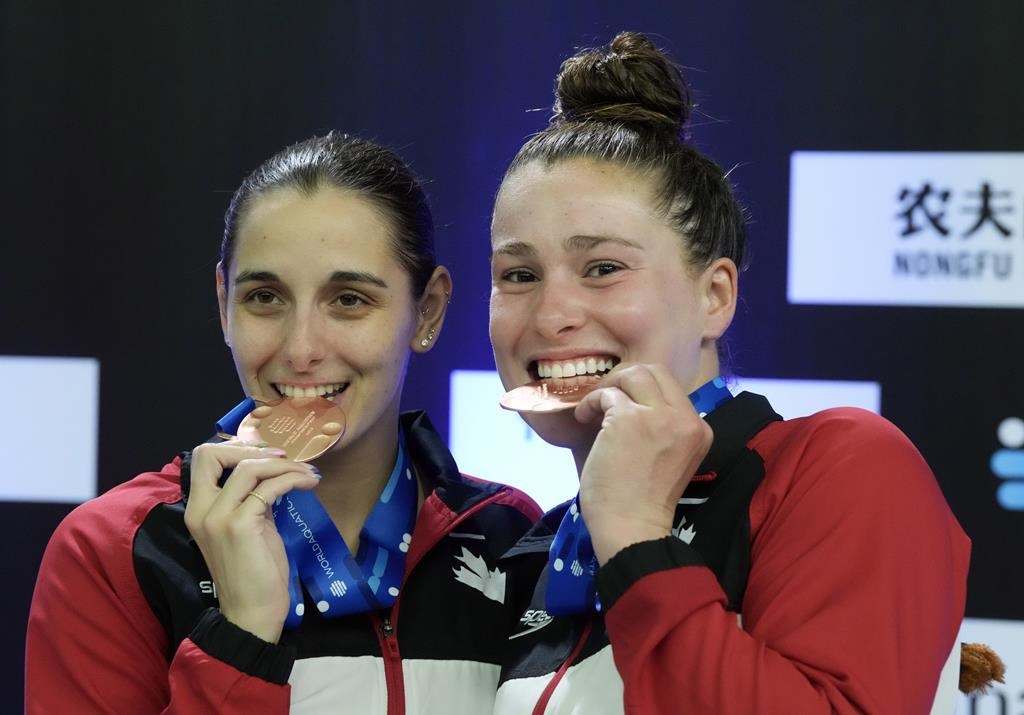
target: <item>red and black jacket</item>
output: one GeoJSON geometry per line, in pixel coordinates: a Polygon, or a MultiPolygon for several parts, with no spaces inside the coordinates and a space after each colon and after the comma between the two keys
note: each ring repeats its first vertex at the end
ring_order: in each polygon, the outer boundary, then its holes
{"type": "Polygon", "coordinates": [[[400,596],[390,610],[326,620],[311,606],[299,629],[285,631],[279,644],[269,644],[227,622],[217,609],[216,589],[198,549],[185,527],[181,472],[189,457],[179,458],[158,472],[144,474],[77,508],[57,529],[44,556],[30,614],[26,666],[27,713],[77,712],[104,713],[292,713],[341,711],[367,713],[487,712],[494,697],[504,636],[518,614],[512,606],[524,598],[486,582],[506,576],[495,564],[541,514],[530,498],[513,488],[463,476],[423,412],[402,415],[406,443],[427,495],[418,515],[400,596]],[[468,568],[471,578],[455,574],[468,568]]]}
{"type": "Polygon", "coordinates": [[[969,543],[948,508],[927,465],[902,433],[878,415],[850,408],[829,410],[806,418],[782,421],[763,397],[744,392],[706,417],[715,434],[713,447],[680,501],[673,536],[628,546],[599,569],[596,582],[603,612],[552,620],[544,610],[548,547],[565,511],[565,504],[550,513],[499,562],[515,579],[535,583],[534,593],[508,639],[494,715],[597,712],[660,715],[670,713],[928,713],[935,697],[940,673],[954,647],[964,607],[969,543]]]}

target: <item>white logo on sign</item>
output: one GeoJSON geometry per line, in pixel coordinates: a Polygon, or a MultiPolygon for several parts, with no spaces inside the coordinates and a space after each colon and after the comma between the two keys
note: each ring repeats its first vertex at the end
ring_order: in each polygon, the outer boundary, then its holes
{"type": "Polygon", "coordinates": [[[788,295],[791,303],[995,307],[1024,307],[1024,213],[1020,209],[1020,198],[1024,193],[1024,153],[921,153],[795,152],[792,157],[791,178],[789,276],[788,295]]]}
{"type": "Polygon", "coordinates": [[[330,590],[333,595],[337,597],[343,597],[346,593],[348,589],[345,583],[339,580],[334,580],[330,585],[330,590]]]}
{"type": "Polygon", "coordinates": [[[464,565],[453,568],[456,580],[479,591],[486,597],[499,603],[504,603],[505,593],[506,574],[496,568],[490,572],[483,558],[474,555],[463,546],[460,555],[456,556],[456,561],[464,565]]]}

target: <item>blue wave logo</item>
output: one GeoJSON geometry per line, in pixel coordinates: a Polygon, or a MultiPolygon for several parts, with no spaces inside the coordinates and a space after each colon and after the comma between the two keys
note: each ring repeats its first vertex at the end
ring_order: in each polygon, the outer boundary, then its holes
{"type": "Polygon", "coordinates": [[[1002,448],[995,452],[990,461],[991,470],[998,478],[1006,480],[997,490],[997,500],[1004,509],[1016,511],[1024,511],[1024,419],[1016,417],[1003,419],[997,430],[997,435],[1002,448]]]}

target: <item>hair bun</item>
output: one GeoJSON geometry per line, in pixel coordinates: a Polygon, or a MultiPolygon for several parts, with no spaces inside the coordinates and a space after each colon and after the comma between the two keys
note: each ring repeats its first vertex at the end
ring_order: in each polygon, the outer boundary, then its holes
{"type": "Polygon", "coordinates": [[[562,64],[556,82],[556,97],[551,124],[575,121],[594,121],[647,125],[653,129],[680,134],[685,126],[692,107],[690,94],[680,69],[643,34],[632,32],[621,32],[605,47],[582,50],[562,64]]]}

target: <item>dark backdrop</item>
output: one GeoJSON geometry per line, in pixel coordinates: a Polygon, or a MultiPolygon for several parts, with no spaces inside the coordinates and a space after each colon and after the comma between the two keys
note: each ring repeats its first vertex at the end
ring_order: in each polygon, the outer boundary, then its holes
{"type": "MultiPolygon", "coordinates": [[[[732,172],[752,216],[753,267],[742,277],[744,303],[731,332],[736,371],[761,377],[877,380],[882,383],[883,411],[919,444],[975,545],[968,614],[981,617],[1024,618],[1024,579],[1002,550],[1024,542],[1024,514],[999,510],[987,464],[999,419],[1024,413],[1022,311],[1000,310],[790,306],[785,297],[789,155],[795,149],[1024,151],[1024,66],[1021,49],[1024,3],[1004,2],[679,2],[397,2],[91,3],[7,0],[0,4],[0,231],[6,261],[0,354],[94,356],[101,362],[100,492],[206,438],[212,420],[240,395],[216,316],[213,280],[223,209],[242,176],[280,146],[336,127],[394,146],[427,181],[439,229],[439,252],[456,277],[455,298],[439,349],[415,360],[406,392],[406,405],[426,406],[443,432],[447,427],[448,369],[493,367],[486,332],[489,209],[500,175],[523,137],[544,124],[553,80],[560,61],[575,47],[605,42],[620,28],[649,32],[687,67],[699,101],[692,139],[732,172]]],[[[0,601],[6,620],[0,667],[0,710],[20,711],[24,627],[35,574],[47,537],[71,505],[0,504],[3,558],[9,570],[0,601]]]]}

